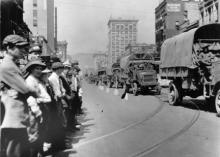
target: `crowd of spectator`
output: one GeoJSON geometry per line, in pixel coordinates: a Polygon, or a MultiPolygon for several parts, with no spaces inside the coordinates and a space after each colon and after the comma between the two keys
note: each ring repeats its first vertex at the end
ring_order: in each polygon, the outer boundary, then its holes
{"type": "Polygon", "coordinates": [[[3,41],[3,45],[6,51],[4,58],[0,64],[0,83],[1,117],[1,123],[0,127],[1,131],[1,157],[32,157],[45,156],[53,153],[57,151],[72,148],[72,145],[66,143],[66,132],[74,132],[80,129],[81,124],[78,121],[78,115],[83,114],[82,105],[82,95],[81,80],[78,74],[80,70],[78,63],[71,63],[70,61],[60,62],[54,62],[49,66],[39,58],[38,54],[30,60],[28,56],[34,50],[25,39],[17,35],[8,35],[3,41]],[[22,66],[20,64],[20,60],[26,58],[26,64],[22,66]]]}

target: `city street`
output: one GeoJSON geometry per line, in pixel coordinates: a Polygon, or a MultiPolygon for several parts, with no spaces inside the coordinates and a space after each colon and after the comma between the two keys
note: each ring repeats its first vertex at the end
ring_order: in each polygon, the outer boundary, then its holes
{"type": "Polygon", "coordinates": [[[184,100],[183,104],[176,106],[169,106],[167,100],[167,89],[162,89],[162,94],[158,96],[156,95],[150,94],[135,96],[129,94],[128,100],[123,100],[120,98],[122,91],[120,88],[119,94],[113,89],[102,89],[92,84],[84,83],[83,88],[84,92],[83,99],[83,106],[85,114],[78,118],[82,124],[80,131],[70,135],[72,140],[73,148],[57,154],[56,156],[83,157],[137,157],[141,156],[164,157],[219,157],[220,153],[219,147],[220,135],[220,122],[213,111],[207,107],[203,101],[197,100],[192,101],[188,100],[184,100]]]}

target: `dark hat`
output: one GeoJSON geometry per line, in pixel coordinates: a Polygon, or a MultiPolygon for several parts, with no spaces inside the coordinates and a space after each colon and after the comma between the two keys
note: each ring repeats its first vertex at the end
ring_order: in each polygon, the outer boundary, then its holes
{"type": "Polygon", "coordinates": [[[76,69],[77,73],[78,72],[81,70],[78,65],[73,66],[73,69],[76,69]]]}
{"type": "Polygon", "coordinates": [[[25,67],[25,69],[24,67],[25,71],[29,71],[31,68],[32,67],[36,65],[41,66],[44,68],[46,68],[46,66],[42,61],[38,60],[34,60],[29,62],[28,63],[25,67]]]}
{"type": "Polygon", "coordinates": [[[73,60],[71,65],[73,66],[78,65],[79,65],[79,64],[78,60],[73,60]]]}
{"type": "Polygon", "coordinates": [[[18,35],[9,35],[5,37],[3,41],[3,45],[6,45],[4,46],[11,44],[12,44],[16,46],[25,46],[29,45],[29,44],[26,39],[18,35]]]}
{"type": "Polygon", "coordinates": [[[60,62],[54,62],[52,65],[52,69],[57,69],[64,68],[63,64],[60,62]]]}

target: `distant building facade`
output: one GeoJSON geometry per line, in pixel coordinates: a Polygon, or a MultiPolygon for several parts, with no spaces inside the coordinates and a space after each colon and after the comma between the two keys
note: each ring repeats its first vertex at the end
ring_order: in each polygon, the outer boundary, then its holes
{"type": "Polygon", "coordinates": [[[125,50],[126,50],[124,54],[125,55],[123,56],[128,55],[139,52],[144,53],[149,53],[154,54],[156,50],[156,46],[153,44],[139,43],[135,43],[137,44],[128,44],[128,46],[126,46],[125,50]]]}
{"type": "Polygon", "coordinates": [[[188,25],[188,24],[193,22],[199,19],[200,18],[199,5],[199,4],[201,0],[164,0],[156,7],[155,12],[155,30],[156,44],[157,52],[160,52],[160,49],[162,44],[164,40],[180,33],[179,28],[179,26],[185,23],[188,25]]]}
{"type": "Polygon", "coordinates": [[[54,0],[25,0],[24,3],[24,20],[27,24],[32,32],[33,37],[40,36],[46,39],[47,40],[47,44],[44,45],[45,51],[47,51],[48,54],[51,54],[55,52],[54,49],[55,49],[54,44],[54,0]]]}
{"type": "Polygon", "coordinates": [[[94,66],[95,70],[99,69],[103,67],[107,67],[107,53],[97,52],[99,53],[95,53],[93,56],[94,62],[94,66]]]}
{"type": "Polygon", "coordinates": [[[62,60],[60,61],[65,61],[67,58],[67,45],[68,45],[67,41],[58,41],[57,44],[57,54],[58,52],[57,56],[62,60]]]}
{"type": "Polygon", "coordinates": [[[204,1],[200,3],[199,8],[201,17],[199,21],[200,25],[204,25],[207,24],[220,22],[220,11],[219,6],[220,0],[202,0],[204,1]]]}
{"type": "Polygon", "coordinates": [[[112,64],[117,62],[117,61],[120,57],[125,51],[125,47],[129,44],[131,44],[136,43],[137,39],[137,26],[138,20],[134,19],[135,20],[124,19],[118,18],[120,19],[114,19],[110,18],[108,22],[108,29],[109,27],[108,38],[109,42],[108,43],[108,66],[111,66],[112,64]]]}

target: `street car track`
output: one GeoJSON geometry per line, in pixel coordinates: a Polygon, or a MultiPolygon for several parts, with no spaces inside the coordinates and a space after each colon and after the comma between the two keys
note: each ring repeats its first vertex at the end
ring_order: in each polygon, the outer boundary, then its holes
{"type": "Polygon", "coordinates": [[[179,131],[172,135],[152,145],[147,147],[145,147],[141,150],[137,152],[136,152],[129,157],[142,157],[147,155],[151,153],[156,150],[163,145],[170,142],[183,134],[192,127],[199,118],[200,114],[200,110],[199,108],[194,102],[190,101],[196,108],[196,109],[192,117],[192,118],[189,123],[188,123],[184,126],[179,131]]]}
{"type": "Polygon", "coordinates": [[[68,149],[62,152],[68,152],[74,150],[75,150],[75,148],[78,148],[85,145],[90,144],[109,137],[120,133],[132,128],[139,125],[140,124],[141,124],[151,119],[156,115],[163,109],[164,105],[159,98],[156,97],[160,103],[159,104],[157,108],[151,113],[149,114],[143,119],[128,125],[110,133],[98,137],[81,143],[75,144],[74,147],[74,149],[68,149]]]}

